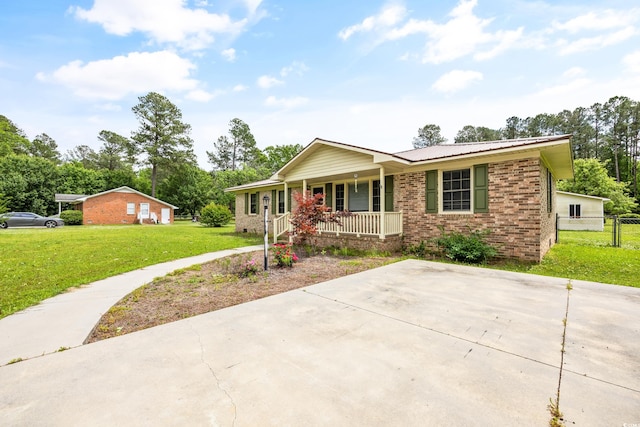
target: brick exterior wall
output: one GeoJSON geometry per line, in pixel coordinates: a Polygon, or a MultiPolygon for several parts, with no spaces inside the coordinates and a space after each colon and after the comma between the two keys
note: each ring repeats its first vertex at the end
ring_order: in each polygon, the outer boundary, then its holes
{"type": "Polygon", "coordinates": [[[394,182],[394,211],[403,210],[403,231],[406,245],[418,244],[422,241],[426,242],[441,235],[440,226],[447,232],[454,231],[464,233],[477,230],[492,230],[486,241],[496,247],[502,257],[534,262],[539,262],[554,241],[550,239],[555,231],[555,212],[548,213],[546,202],[546,169],[538,157],[519,160],[489,163],[488,175],[489,179],[489,212],[469,214],[425,214],[425,172],[408,173],[397,175],[394,182]]]}
{"type": "Polygon", "coordinates": [[[138,219],[138,215],[140,211],[140,203],[149,203],[149,213],[156,213],[159,223],[161,220],[161,212],[162,208],[169,208],[170,216],[170,223],[173,223],[174,217],[174,210],[169,206],[135,193],[115,192],[111,192],[95,197],[89,198],[79,207],[83,212],[83,224],[132,224],[139,223],[138,219]],[[135,203],[135,214],[127,215],[127,203],[135,203]]]}
{"type": "Polygon", "coordinates": [[[330,247],[345,247],[360,250],[367,251],[371,250],[384,251],[392,253],[397,253],[401,251],[403,242],[401,236],[388,236],[384,239],[374,236],[363,236],[359,237],[352,235],[342,235],[336,236],[332,234],[323,234],[315,237],[316,245],[321,248],[330,247]]]}

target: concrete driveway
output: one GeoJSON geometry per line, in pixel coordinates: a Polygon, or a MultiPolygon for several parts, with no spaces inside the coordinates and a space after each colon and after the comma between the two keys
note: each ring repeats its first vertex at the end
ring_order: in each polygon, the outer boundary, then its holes
{"type": "Polygon", "coordinates": [[[391,426],[548,425],[550,417],[547,406],[560,390],[560,410],[564,413],[566,425],[604,426],[640,425],[640,289],[574,281],[572,291],[567,289],[568,280],[410,260],[132,334],[0,367],[0,419],[3,425],[136,426],[180,425],[199,426],[322,426],[326,425],[391,426]]]}

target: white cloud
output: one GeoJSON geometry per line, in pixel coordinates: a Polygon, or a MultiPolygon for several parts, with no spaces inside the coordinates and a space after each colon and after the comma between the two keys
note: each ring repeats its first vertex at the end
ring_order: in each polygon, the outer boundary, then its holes
{"type": "Polygon", "coordinates": [[[308,98],[302,97],[278,98],[274,96],[269,96],[265,101],[264,105],[270,107],[275,107],[288,109],[298,107],[304,105],[308,103],[308,98]]]}
{"type": "Polygon", "coordinates": [[[229,61],[230,62],[235,62],[236,58],[236,52],[234,48],[230,48],[222,51],[221,54],[225,60],[229,61]]]}
{"type": "Polygon", "coordinates": [[[240,84],[236,85],[232,88],[233,92],[240,92],[244,91],[248,89],[248,86],[240,84]]]}
{"type": "Polygon", "coordinates": [[[355,34],[361,32],[370,32],[388,28],[396,24],[402,20],[406,14],[406,9],[404,6],[397,4],[386,4],[377,15],[370,16],[364,19],[361,23],[350,26],[341,30],[338,35],[341,39],[346,40],[355,34]]]}
{"type": "Polygon", "coordinates": [[[558,42],[559,54],[564,55],[587,51],[596,50],[620,43],[638,34],[638,30],[633,25],[612,33],[591,37],[581,38],[574,41],[568,41],[563,39],[558,42]]]}
{"type": "Polygon", "coordinates": [[[284,67],[281,69],[280,74],[281,77],[286,77],[290,74],[295,74],[301,76],[310,69],[302,62],[298,61],[294,61],[290,66],[284,67]]]}
{"type": "Polygon", "coordinates": [[[451,61],[464,56],[474,54],[475,60],[484,60],[492,58],[512,48],[522,39],[524,28],[513,30],[502,30],[494,32],[489,32],[485,29],[492,23],[493,19],[481,19],[474,14],[473,10],[477,4],[477,0],[460,0],[458,4],[450,11],[448,20],[442,24],[429,20],[410,19],[401,25],[395,26],[403,21],[406,11],[403,6],[389,6],[378,15],[368,17],[361,23],[342,30],[339,35],[343,40],[347,40],[350,36],[357,32],[373,32],[377,38],[374,44],[401,39],[416,34],[424,34],[428,38],[422,60],[423,62],[437,64],[451,61]]]}
{"type": "Polygon", "coordinates": [[[622,62],[625,66],[627,70],[632,71],[630,72],[640,73],[640,50],[631,53],[627,55],[623,58],[622,62]]]}
{"type": "Polygon", "coordinates": [[[450,93],[457,92],[467,87],[477,81],[481,81],[483,78],[483,74],[476,71],[454,70],[441,76],[432,86],[433,89],[439,92],[450,93]]]}
{"type": "Polygon", "coordinates": [[[571,19],[563,23],[554,22],[553,28],[575,34],[582,31],[601,30],[606,30],[625,27],[633,24],[640,18],[640,9],[622,10],[614,10],[609,9],[596,12],[592,11],[580,16],[571,19]]]}
{"type": "Polygon", "coordinates": [[[94,61],[86,64],[79,60],[71,62],[59,68],[49,75],[41,72],[37,74],[37,78],[42,81],[49,81],[61,84],[71,89],[75,95],[86,98],[117,100],[131,94],[145,93],[151,91],[192,91],[197,89],[198,84],[197,80],[190,78],[190,72],[196,68],[194,64],[172,52],[166,51],[156,52],[133,52],[125,56],[117,56],[111,59],[94,61]]]}
{"type": "Polygon", "coordinates": [[[223,93],[223,91],[218,91],[210,92],[200,89],[196,89],[187,93],[185,97],[187,99],[198,102],[207,102],[223,93]]]}
{"type": "Polygon", "coordinates": [[[573,67],[563,72],[563,77],[569,78],[573,78],[581,76],[585,74],[586,74],[586,70],[584,68],[578,67],[573,67]]]}
{"type": "Polygon", "coordinates": [[[259,77],[257,81],[257,83],[259,87],[264,89],[268,89],[275,86],[284,84],[284,82],[274,77],[266,75],[262,75],[264,76],[259,77]]]}
{"type": "MultiPolygon", "coordinates": [[[[75,7],[71,9],[77,18],[101,25],[107,33],[124,36],[136,31],[143,33],[155,43],[170,43],[189,50],[201,50],[213,43],[215,34],[223,34],[238,35],[250,22],[249,16],[234,22],[229,15],[210,13],[202,8],[192,9],[185,7],[185,0],[164,0],[160,2],[156,0],[95,0],[92,8],[87,10],[80,7],[75,7]]],[[[250,2],[256,4],[251,6],[250,13],[254,13],[260,2],[250,2]]]]}

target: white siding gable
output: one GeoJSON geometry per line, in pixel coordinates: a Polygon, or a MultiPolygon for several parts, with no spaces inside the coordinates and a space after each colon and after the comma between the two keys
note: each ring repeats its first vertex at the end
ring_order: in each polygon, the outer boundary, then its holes
{"type": "Polygon", "coordinates": [[[285,181],[295,181],[305,179],[310,179],[346,173],[351,173],[358,170],[369,169],[373,168],[373,156],[339,148],[322,146],[312,153],[302,162],[294,167],[285,177],[285,181]]]}

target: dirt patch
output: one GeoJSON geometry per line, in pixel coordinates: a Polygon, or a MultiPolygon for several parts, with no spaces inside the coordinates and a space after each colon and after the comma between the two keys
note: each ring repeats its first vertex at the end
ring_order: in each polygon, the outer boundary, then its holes
{"type": "Polygon", "coordinates": [[[397,261],[398,257],[342,257],[326,255],[319,255],[302,258],[291,268],[271,268],[265,273],[262,269],[262,252],[231,256],[186,269],[178,270],[137,289],[114,305],[100,320],[84,343],[89,343],[125,334],[246,302],[385,265],[397,261]],[[242,277],[242,273],[251,262],[255,262],[259,267],[259,271],[247,277],[242,277]]]}

